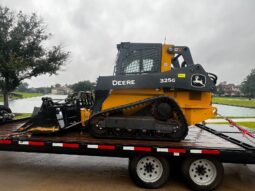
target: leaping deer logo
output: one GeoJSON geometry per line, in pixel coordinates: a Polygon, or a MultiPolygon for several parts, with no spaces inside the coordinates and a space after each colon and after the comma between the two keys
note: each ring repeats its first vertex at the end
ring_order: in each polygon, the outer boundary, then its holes
{"type": "Polygon", "coordinates": [[[203,86],[204,84],[201,78],[199,81],[199,76],[195,76],[195,81],[194,79],[193,83],[199,84],[203,86]]]}
{"type": "Polygon", "coordinates": [[[206,82],[205,80],[205,76],[200,74],[196,74],[198,75],[193,75],[192,78],[192,86],[197,87],[204,87],[206,82]]]}

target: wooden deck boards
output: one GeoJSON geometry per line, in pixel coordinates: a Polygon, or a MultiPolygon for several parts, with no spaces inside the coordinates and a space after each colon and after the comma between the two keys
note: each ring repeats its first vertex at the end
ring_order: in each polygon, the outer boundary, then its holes
{"type": "MultiPolygon", "coordinates": [[[[77,142],[87,144],[85,143],[96,144],[108,144],[131,145],[142,145],[146,146],[175,147],[197,148],[218,149],[230,149],[243,150],[243,148],[226,140],[206,131],[199,128],[200,127],[192,126],[189,130],[188,136],[184,140],[180,142],[158,141],[133,140],[125,139],[100,139],[94,138],[84,132],[82,134],[80,130],[74,130],[49,136],[50,135],[35,135],[31,137],[22,136],[17,139],[24,140],[42,141],[59,142],[77,142]]],[[[6,124],[0,126],[0,139],[6,139],[6,137],[25,122],[17,122],[15,123],[6,124]]]]}

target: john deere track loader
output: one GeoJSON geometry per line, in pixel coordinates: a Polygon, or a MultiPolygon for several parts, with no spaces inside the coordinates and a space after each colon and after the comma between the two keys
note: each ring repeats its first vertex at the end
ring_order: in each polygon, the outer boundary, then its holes
{"type": "Polygon", "coordinates": [[[175,141],[179,141],[185,138],[188,132],[188,126],[201,122],[214,116],[215,107],[212,107],[211,98],[217,80],[217,76],[206,72],[200,64],[194,64],[190,51],[188,47],[163,44],[149,43],[132,43],[126,42],[117,45],[118,52],[113,76],[100,76],[97,81],[94,93],[88,92],[81,92],[75,96],[69,98],[63,103],[56,103],[50,98],[43,98],[43,103],[38,112],[36,112],[29,122],[19,128],[18,132],[45,133],[52,133],[71,128],[82,128],[95,137],[106,138],[164,140],[175,141]]]}

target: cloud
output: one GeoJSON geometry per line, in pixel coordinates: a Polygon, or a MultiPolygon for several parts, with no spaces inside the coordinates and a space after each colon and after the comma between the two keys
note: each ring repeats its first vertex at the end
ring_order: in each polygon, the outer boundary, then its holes
{"type": "Polygon", "coordinates": [[[254,66],[255,24],[252,19],[255,18],[255,13],[253,10],[255,1],[249,0],[245,1],[239,0],[218,0],[210,1],[200,0],[190,1],[180,0],[176,1],[162,0],[157,1],[153,0],[110,0],[106,1],[102,0],[46,0],[42,1],[24,0],[2,0],[2,4],[16,10],[21,10],[27,13],[35,12],[40,15],[48,26],[48,31],[54,34],[50,42],[51,45],[61,43],[65,49],[71,51],[71,56],[69,62],[57,76],[42,76],[28,81],[33,87],[51,85],[57,83],[68,84],[87,79],[94,81],[100,75],[111,75],[113,71],[114,63],[116,52],[116,44],[122,41],[141,42],[163,42],[165,36],[168,43],[179,45],[185,45],[190,47],[193,54],[194,61],[203,65],[207,71],[218,75],[220,82],[224,80],[235,83],[240,83],[254,66]]]}

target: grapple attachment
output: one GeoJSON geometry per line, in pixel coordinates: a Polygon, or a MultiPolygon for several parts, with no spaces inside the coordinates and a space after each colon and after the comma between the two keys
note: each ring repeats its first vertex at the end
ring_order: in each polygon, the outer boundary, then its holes
{"type": "Polygon", "coordinates": [[[56,117],[61,115],[61,112],[57,106],[56,108],[56,103],[54,103],[52,99],[48,97],[44,97],[43,99],[42,97],[42,104],[40,108],[35,108],[32,117],[28,122],[21,126],[18,130],[20,132],[26,131],[36,133],[51,133],[59,131],[61,127],[61,121],[60,117],[59,119],[56,117]]]}
{"type": "Polygon", "coordinates": [[[93,106],[94,102],[93,96],[92,96],[91,92],[79,92],[78,94],[70,96],[66,99],[63,103],[55,102],[50,97],[46,97],[42,98],[42,104],[40,108],[35,108],[32,116],[30,120],[19,128],[17,131],[20,132],[30,132],[34,134],[45,133],[52,133],[71,128],[71,127],[78,126],[82,124],[81,119],[81,114],[80,112],[81,108],[89,108],[93,106]]]}

